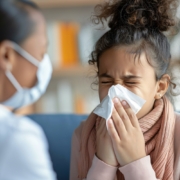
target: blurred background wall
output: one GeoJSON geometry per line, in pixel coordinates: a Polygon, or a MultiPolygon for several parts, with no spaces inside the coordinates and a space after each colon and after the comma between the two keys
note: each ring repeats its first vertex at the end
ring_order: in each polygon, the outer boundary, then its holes
{"type": "MultiPolygon", "coordinates": [[[[107,30],[103,29],[99,30],[99,28],[91,23],[91,16],[93,13],[94,6],[98,4],[102,0],[32,0],[35,2],[42,8],[42,11],[47,21],[47,30],[49,41],[49,47],[48,52],[52,61],[54,71],[52,79],[48,89],[44,96],[35,104],[18,112],[19,114],[40,113],[71,113],[86,114],[91,112],[99,102],[97,87],[93,83],[96,79],[96,70],[88,65],[89,56],[97,39],[107,30]]],[[[173,75],[176,79],[177,84],[180,79],[180,33],[175,36],[169,38],[172,46],[173,70],[173,75]]],[[[176,110],[180,110],[180,96],[176,96],[174,99],[176,110]]]]}

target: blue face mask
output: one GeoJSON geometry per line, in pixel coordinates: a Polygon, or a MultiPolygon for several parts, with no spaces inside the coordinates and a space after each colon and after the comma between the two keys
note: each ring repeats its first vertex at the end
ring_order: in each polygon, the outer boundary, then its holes
{"type": "Polygon", "coordinates": [[[4,102],[0,103],[6,106],[10,107],[14,109],[17,109],[31,104],[38,100],[45,92],[50,81],[52,74],[52,67],[51,62],[48,55],[46,54],[41,62],[40,62],[23,49],[18,45],[12,42],[11,41],[12,47],[13,49],[23,57],[27,60],[33,64],[37,67],[38,67],[37,74],[37,82],[35,86],[31,88],[25,88],[21,87],[21,86],[9,70],[6,71],[6,76],[17,90],[17,92],[9,99],[4,102]]]}

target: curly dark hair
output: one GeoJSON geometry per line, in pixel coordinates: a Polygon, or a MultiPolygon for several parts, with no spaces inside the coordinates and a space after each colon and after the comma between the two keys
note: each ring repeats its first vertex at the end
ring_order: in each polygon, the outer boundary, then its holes
{"type": "MultiPolygon", "coordinates": [[[[95,9],[96,13],[93,17],[93,22],[96,24],[107,22],[110,30],[105,33],[97,42],[94,50],[91,55],[91,59],[89,61],[89,65],[95,65],[99,70],[99,59],[103,52],[115,46],[126,46],[131,47],[131,53],[140,56],[141,53],[145,51],[148,62],[154,67],[156,75],[156,80],[160,80],[162,76],[168,72],[168,68],[170,64],[171,58],[170,49],[170,45],[167,38],[164,34],[164,32],[169,32],[172,28],[176,27],[176,21],[175,16],[177,8],[178,0],[112,0],[101,5],[97,5],[95,9]]],[[[174,89],[176,85],[170,82],[174,89]]]]}
{"type": "Polygon", "coordinates": [[[108,21],[109,28],[113,29],[115,28],[119,28],[123,26],[132,26],[136,28],[147,28],[156,29],[160,31],[166,31],[171,27],[175,25],[175,21],[174,17],[177,9],[177,0],[144,0],[112,0],[110,1],[105,3],[105,4],[96,6],[96,11],[97,15],[95,15],[96,22],[100,22],[107,21],[108,18],[110,18],[108,21]]]}

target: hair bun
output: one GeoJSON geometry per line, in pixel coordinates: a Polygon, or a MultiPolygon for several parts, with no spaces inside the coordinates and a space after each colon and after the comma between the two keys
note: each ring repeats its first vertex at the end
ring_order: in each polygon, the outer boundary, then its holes
{"type": "Polygon", "coordinates": [[[169,30],[169,28],[174,26],[175,24],[175,18],[177,7],[178,0],[112,0],[102,5],[98,5],[96,8],[98,14],[95,16],[96,22],[97,23],[102,22],[102,24],[104,20],[109,22],[108,23],[110,28],[118,28],[122,26],[132,26],[136,28],[142,28],[142,29],[146,28],[157,29],[160,31],[165,31],[169,30]]]}

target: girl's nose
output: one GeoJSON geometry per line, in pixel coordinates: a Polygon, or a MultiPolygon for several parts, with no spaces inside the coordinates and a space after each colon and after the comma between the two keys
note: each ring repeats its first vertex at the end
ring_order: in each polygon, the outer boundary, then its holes
{"type": "Polygon", "coordinates": [[[115,80],[113,85],[117,85],[118,84],[123,86],[123,81],[121,80],[115,80]]]}

